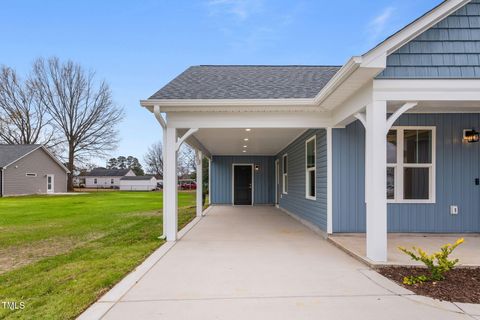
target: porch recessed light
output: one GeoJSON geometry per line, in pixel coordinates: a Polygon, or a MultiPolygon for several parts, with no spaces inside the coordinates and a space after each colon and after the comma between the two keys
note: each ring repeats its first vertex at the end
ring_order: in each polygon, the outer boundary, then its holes
{"type": "Polygon", "coordinates": [[[250,130],[252,129],[249,128],[245,129],[247,132],[252,131],[250,130]]]}
{"type": "Polygon", "coordinates": [[[247,145],[244,145],[243,148],[247,148],[247,145]]]}
{"type": "Polygon", "coordinates": [[[248,141],[249,139],[248,138],[244,138],[244,141],[248,141]]]}
{"type": "Polygon", "coordinates": [[[241,151],[244,153],[246,153],[246,150],[241,151]]]}

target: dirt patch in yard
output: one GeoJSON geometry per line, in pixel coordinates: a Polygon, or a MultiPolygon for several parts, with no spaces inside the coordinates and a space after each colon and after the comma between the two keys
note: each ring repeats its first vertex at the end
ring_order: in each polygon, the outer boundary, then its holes
{"type": "Polygon", "coordinates": [[[439,300],[455,302],[470,303],[480,303],[480,268],[460,268],[452,270],[446,274],[446,279],[442,281],[420,283],[413,285],[407,285],[403,284],[403,278],[407,276],[417,276],[427,274],[427,269],[419,267],[386,267],[378,269],[378,272],[417,294],[434,298],[439,300]]]}
{"type": "Polygon", "coordinates": [[[20,246],[12,246],[0,249],[0,274],[4,273],[40,260],[44,258],[59,255],[70,251],[88,242],[101,238],[104,235],[100,233],[95,233],[81,239],[64,237],[60,238],[54,238],[36,242],[31,244],[20,246]]]}

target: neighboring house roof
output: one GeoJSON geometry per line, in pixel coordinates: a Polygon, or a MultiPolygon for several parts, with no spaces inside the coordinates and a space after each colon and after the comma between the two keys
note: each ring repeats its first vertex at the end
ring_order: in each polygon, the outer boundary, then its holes
{"type": "Polygon", "coordinates": [[[318,93],[335,74],[341,66],[266,66],[202,65],[190,67],[148,99],[267,99],[314,98],[318,93]]]}
{"type": "Polygon", "coordinates": [[[47,148],[42,145],[38,144],[9,145],[5,144],[0,144],[0,168],[5,168],[23,158],[38,149],[42,149],[63,169],[68,173],[69,171],[47,148]]]}
{"type": "Polygon", "coordinates": [[[120,180],[125,181],[134,181],[151,180],[152,178],[156,178],[153,176],[126,176],[121,178],[120,179],[120,180]]]}
{"type": "Polygon", "coordinates": [[[152,176],[126,176],[121,178],[120,179],[120,180],[127,181],[135,181],[150,180],[156,177],[152,176]]]}
{"type": "Polygon", "coordinates": [[[126,175],[131,169],[111,169],[99,168],[95,168],[90,171],[90,172],[85,175],[88,176],[93,176],[97,177],[101,176],[114,177],[122,177],[126,175]]]}

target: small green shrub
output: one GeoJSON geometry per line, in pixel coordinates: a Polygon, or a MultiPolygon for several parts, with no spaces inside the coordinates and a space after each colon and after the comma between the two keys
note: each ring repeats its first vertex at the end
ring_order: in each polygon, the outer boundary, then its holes
{"type": "Polygon", "coordinates": [[[445,279],[445,273],[453,269],[455,265],[459,262],[459,259],[450,260],[449,256],[458,246],[464,242],[464,238],[460,238],[453,244],[447,244],[441,247],[440,251],[437,252],[430,255],[420,248],[414,247],[410,250],[403,247],[399,247],[399,250],[410,256],[412,260],[419,261],[425,264],[429,273],[428,275],[412,276],[404,277],[403,282],[405,284],[411,285],[428,281],[440,281],[445,279]]]}

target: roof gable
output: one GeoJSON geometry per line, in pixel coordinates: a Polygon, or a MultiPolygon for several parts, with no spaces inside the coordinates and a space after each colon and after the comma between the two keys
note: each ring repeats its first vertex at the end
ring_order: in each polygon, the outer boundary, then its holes
{"type": "Polygon", "coordinates": [[[0,168],[4,168],[13,163],[17,161],[25,156],[30,153],[41,147],[41,145],[33,144],[29,144],[27,145],[0,145],[0,168]]]}
{"type": "Polygon", "coordinates": [[[194,66],[189,68],[153,95],[148,99],[290,99],[313,98],[318,93],[341,67],[334,66],[214,66],[194,66]]]}
{"type": "Polygon", "coordinates": [[[98,176],[117,177],[122,177],[124,176],[132,170],[130,169],[113,169],[99,168],[95,168],[85,175],[90,177],[94,176],[98,176]]]}

